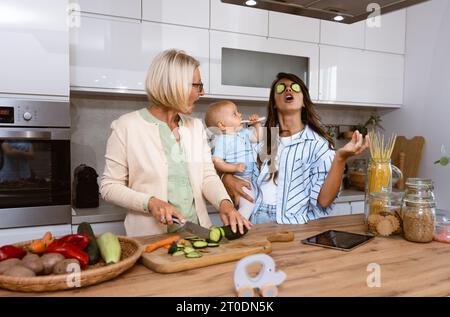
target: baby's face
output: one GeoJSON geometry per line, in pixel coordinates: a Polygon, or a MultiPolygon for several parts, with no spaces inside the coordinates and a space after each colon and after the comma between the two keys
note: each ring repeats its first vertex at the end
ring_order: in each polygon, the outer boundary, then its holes
{"type": "Polygon", "coordinates": [[[233,132],[239,129],[243,126],[241,122],[242,120],[242,114],[238,111],[237,106],[233,103],[229,103],[224,106],[224,107],[221,112],[222,117],[221,120],[225,127],[234,129],[233,130],[233,132]]]}

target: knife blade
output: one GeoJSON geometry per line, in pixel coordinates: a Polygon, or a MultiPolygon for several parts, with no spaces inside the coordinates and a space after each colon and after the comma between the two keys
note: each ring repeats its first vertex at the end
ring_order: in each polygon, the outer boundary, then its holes
{"type": "Polygon", "coordinates": [[[209,239],[209,236],[210,230],[195,223],[188,221],[185,222],[184,225],[180,223],[179,219],[174,217],[173,218],[173,222],[178,224],[182,227],[179,228],[180,231],[187,231],[200,237],[205,239],[209,239]]]}

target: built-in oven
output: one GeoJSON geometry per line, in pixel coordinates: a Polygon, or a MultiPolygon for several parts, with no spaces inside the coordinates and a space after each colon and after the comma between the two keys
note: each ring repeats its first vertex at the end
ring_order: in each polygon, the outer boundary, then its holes
{"type": "Polygon", "coordinates": [[[68,102],[38,101],[11,99],[0,99],[0,229],[7,228],[63,224],[71,224],[71,186],[70,163],[70,107],[68,102]]]}

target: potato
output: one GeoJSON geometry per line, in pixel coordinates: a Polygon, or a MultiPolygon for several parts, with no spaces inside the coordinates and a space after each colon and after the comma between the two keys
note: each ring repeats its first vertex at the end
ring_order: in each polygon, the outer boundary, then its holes
{"type": "Polygon", "coordinates": [[[65,258],[64,256],[58,253],[47,253],[49,254],[45,254],[40,258],[44,266],[44,269],[43,274],[47,275],[52,273],[53,271],[54,266],[58,263],[64,260],[65,258]]]}
{"type": "Polygon", "coordinates": [[[53,273],[56,274],[65,274],[73,272],[71,271],[67,272],[68,266],[73,263],[79,264],[78,265],[78,266],[80,265],[78,260],[74,259],[66,259],[56,264],[53,269],[53,273]]]}
{"type": "Polygon", "coordinates": [[[0,262],[0,275],[4,273],[6,271],[12,267],[20,264],[21,262],[21,260],[16,258],[11,258],[13,259],[8,259],[0,262]]]}
{"type": "Polygon", "coordinates": [[[10,268],[6,271],[4,273],[5,276],[22,277],[33,277],[36,275],[33,271],[28,268],[25,267],[20,264],[17,265],[10,268]]]}
{"type": "Polygon", "coordinates": [[[36,274],[40,274],[44,270],[44,266],[42,262],[42,261],[38,255],[29,253],[22,260],[22,265],[27,268],[31,270],[36,274]]]}

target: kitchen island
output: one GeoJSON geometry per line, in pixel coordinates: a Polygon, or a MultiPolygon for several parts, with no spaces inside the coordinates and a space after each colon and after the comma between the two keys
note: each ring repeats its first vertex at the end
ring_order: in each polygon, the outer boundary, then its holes
{"type": "MultiPolygon", "coordinates": [[[[295,233],[295,239],[291,242],[273,243],[271,255],[276,263],[276,269],[284,271],[287,275],[285,282],[278,288],[280,296],[448,296],[450,292],[450,244],[434,242],[424,244],[408,242],[400,236],[390,237],[378,237],[350,252],[347,252],[300,244],[300,240],[329,229],[334,229],[360,233],[364,233],[366,229],[362,215],[344,216],[323,218],[304,225],[279,225],[273,224],[257,225],[247,234],[266,236],[272,233],[289,230],[295,233]],[[373,270],[380,267],[380,285],[378,285],[373,270]]],[[[119,277],[101,284],[73,290],[43,293],[20,293],[0,290],[0,296],[177,296],[189,297],[198,296],[236,296],[233,281],[233,274],[237,262],[230,262],[171,274],[155,273],[139,263],[119,277]]],[[[158,236],[137,238],[142,243],[150,243],[158,236]]]]}

